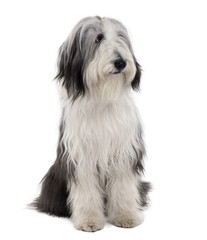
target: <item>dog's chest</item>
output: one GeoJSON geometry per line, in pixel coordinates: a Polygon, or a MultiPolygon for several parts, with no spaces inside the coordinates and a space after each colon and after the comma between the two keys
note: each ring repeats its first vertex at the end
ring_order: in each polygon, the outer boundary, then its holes
{"type": "Polygon", "coordinates": [[[71,122],[71,126],[76,130],[77,136],[81,137],[85,136],[90,143],[94,138],[98,142],[115,141],[121,140],[123,139],[127,139],[128,136],[134,132],[137,124],[135,111],[130,108],[126,106],[118,107],[120,106],[107,106],[104,108],[94,108],[83,111],[78,112],[76,120],[75,119],[71,122]]]}
{"type": "Polygon", "coordinates": [[[74,105],[70,110],[70,114],[67,115],[65,119],[67,136],[66,140],[68,144],[69,150],[72,156],[77,159],[95,159],[106,163],[109,159],[122,156],[122,157],[130,151],[133,143],[136,142],[137,132],[139,125],[137,117],[136,110],[134,106],[125,105],[115,105],[107,106],[104,108],[96,107],[98,108],[77,108],[76,109],[74,105]]]}

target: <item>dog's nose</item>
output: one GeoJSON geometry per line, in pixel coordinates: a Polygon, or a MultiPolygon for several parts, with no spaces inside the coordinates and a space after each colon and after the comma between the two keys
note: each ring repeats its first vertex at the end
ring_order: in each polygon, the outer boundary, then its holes
{"type": "Polygon", "coordinates": [[[126,66],[126,61],[125,61],[121,59],[117,60],[114,62],[114,65],[119,72],[121,72],[126,66]]]}

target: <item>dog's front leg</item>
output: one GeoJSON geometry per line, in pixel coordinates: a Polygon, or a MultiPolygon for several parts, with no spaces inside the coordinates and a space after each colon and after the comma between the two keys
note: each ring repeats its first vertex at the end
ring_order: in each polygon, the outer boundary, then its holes
{"type": "Polygon", "coordinates": [[[104,226],[104,214],[103,199],[102,195],[101,190],[98,183],[98,178],[92,173],[85,173],[84,174],[82,170],[81,174],[78,174],[77,181],[72,183],[71,188],[70,195],[68,201],[70,202],[72,209],[72,218],[74,222],[75,228],[80,230],[92,232],[90,231],[96,231],[102,229],[104,226]]]}
{"type": "Polygon", "coordinates": [[[108,195],[107,210],[108,216],[111,223],[119,227],[123,227],[130,228],[134,227],[142,223],[143,220],[138,202],[139,202],[138,187],[138,180],[139,182],[138,176],[131,171],[121,172],[115,170],[112,175],[109,179],[107,186],[107,197],[108,195]]]}

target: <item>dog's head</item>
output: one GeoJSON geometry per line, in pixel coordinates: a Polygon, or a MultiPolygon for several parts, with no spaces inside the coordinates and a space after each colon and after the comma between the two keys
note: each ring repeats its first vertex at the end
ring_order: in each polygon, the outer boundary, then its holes
{"type": "Polygon", "coordinates": [[[116,20],[108,18],[90,17],[82,20],[77,24],[69,36],[60,48],[58,60],[58,73],[56,77],[66,89],[69,97],[70,97],[74,100],[88,92],[88,95],[102,92],[102,95],[106,95],[106,93],[115,91],[121,92],[121,89],[125,89],[131,87],[135,90],[139,88],[141,72],[140,67],[135,58],[127,32],[124,26],[116,20]]]}

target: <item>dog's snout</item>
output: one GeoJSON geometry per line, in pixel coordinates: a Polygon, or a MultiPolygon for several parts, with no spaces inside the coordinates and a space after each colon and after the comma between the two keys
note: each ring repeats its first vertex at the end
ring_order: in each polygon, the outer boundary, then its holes
{"type": "Polygon", "coordinates": [[[119,72],[120,72],[125,68],[127,64],[125,63],[127,62],[122,59],[119,59],[115,61],[114,64],[114,65],[119,72]]]}

